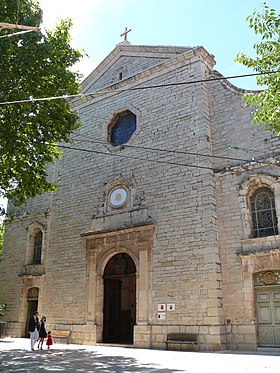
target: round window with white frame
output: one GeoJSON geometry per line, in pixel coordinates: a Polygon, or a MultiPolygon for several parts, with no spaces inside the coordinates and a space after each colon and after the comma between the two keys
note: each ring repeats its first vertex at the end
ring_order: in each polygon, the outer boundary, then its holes
{"type": "Polygon", "coordinates": [[[109,204],[114,208],[120,208],[124,206],[127,202],[128,198],[128,194],[127,190],[123,187],[115,187],[109,194],[109,204]]]}

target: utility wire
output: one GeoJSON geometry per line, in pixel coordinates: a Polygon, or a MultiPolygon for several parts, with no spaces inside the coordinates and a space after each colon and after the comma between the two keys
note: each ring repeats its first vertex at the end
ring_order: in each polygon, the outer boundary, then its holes
{"type": "Polygon", "coordinates": [[[2,36],[0,36],[0,38],[9,38],[13,36],[20,35],[18,34],[23,34],[27,33],[34,32],[34,30],[25,30],[27,31],[22,31],[14,33],[7,34],[2,36]]]}
{"type": "MultiPolygon", "coordinates": [[[[122,149],[128,148],[132,148],[155,151],[171,153],[176,154],[188,155],[200,157],[199,156],[210,158],[221,159],[232,161],[237,161],[247,163],[253,162],[261,164],[272,165],[273,165],[273,163],[264,161],[262,160],[265,155],[261,157],[256,157],[252,155],[250,150],[251,159],[236,158],[232,157],[223,156],[219,156],[207,154],[198,153],[182,151],[178,150],[164,149],[149,147],[133,145],[128,145],[124,144],[119,147],[122,149]]],[[[86,140],[82,139],[82,140],[73,138],[69,140],[71,140],[83,142],[96,143],[100,144],[104,146],[108,145],[108,143],[103,141],[103,142],[99,140],[86,140]]],[[[244,148],[239,148],[245,151],[247,150],[244,148]]],[[[232,148],[238,149],[238,147],[229,147],[232,148]]],[[[277,153],[276,156],[280,156],[280,153],[277,153]]],[[[224,166],[227,167],[233,167],[231,166],[224,166]]]]}
{"type": "Polygon", "coordinates": [[[247,148],[237,146],[233,145],[234,146],[229,146],[229,148],[233,148],[232,149],[245,151],[251,154],[251,152],[261,153],[265,153],[264,152],[263,150],[259,150],[247,148]]]}
{"type": "Polygon", "coordinates": [[[214,169],[210,167],[206,166],[202,166],[185,163],[181,163],[166,161],[162,160],[146,159],[142,157],[130,156],[120,154],[116,153],[110,153],[99,151],[81,148],[74,147],[70,146],[62,145],[59,144],[58,147],[66,149],[67,149],[86,152],[91,153],[104,155],[109,156],[114,156],[122,158],[125,158],[143,161],[144,160],[149,162],[156,163],[166,164],[180,166],[205,169],[211,170],[213,171],[214,169]]]}
{"type": "MultiPolygon", "coordinates": [[[[181,151],[183,150],[166,149],[144,146],[136,145],[122,144],[120,147],[123,149],[130,148],[141,149],[150,151],[154,151],[185,155],[206,157],[216,159],[220,159],[245,162],[247,163],[253,161],[257,161],[256,159],[261,156],[255,156],[251,153],[253,152],[265,154],[268,152],[263,150],[262,151],[241,147],[234,145],[229,145],[227,149],[241,150],[246,152],[250,154],[251,158],[252,159],[234,157],[218,155],[214,155],[206,154],[195,152],[181,151]]],[[[80,134],[76,134],[73,136],[77,136],[81,138],[71,137],[68,139],[71,141],[76,141],[84,143],[100,144],[106,147],[111,144],[96,138],[92,138],[86,137],[80,134]]],[[[92,115],[87,116],[91,118],[94,117],[99,119],[103,121],[105,118],[92,115]]],[[[5,129],[0,129],[0,133],[9,132],[5,129]]]]}
{"type": "MultiPolygon", "coordinates": [[[[128,145],[124,144],[120,146],[124,149],[127,148],[134,148],[138,149],[156,151],[169,153],[186,155],[197,156],[213,158],[219,159],[230,160],[248,162],[249,162],[253,159],[247,160],[249,159],[238,158],[223,156],[219,156],[206,154],[191,152],[176,150],[169,149],[165,149],[150,147],[134,145],[128,145]]],[[[71,140],[78,141],[88,143],[98,143],[104,145],[109,145],[106,142],[95,139],[90,140],[73,138],[73,137],[69,139],[71,140]]]]}
{"type": "MultiPolygon", "coordinates": [[[[267,154],[267,149],[259,150],[251,149],[237,146],[233,145],[229,145],[226,149],[240,150],[244,151],[250,154],[251,159],[239,158],[236,157],[212,155],[199,153],[189,152],[177,150],[167,149],[154,148],[135,145],[121,144],[122,149],[129,148],[136,148],[155,151],[166,152],[182,154],[195,156],[199,156],[212,158],[229,160],[247,162],[255,161],[261,155],[255,156],[253,152],[261,154],[267,154]]],[[[93,137],[89,138],[77,133],[73,135],[81,138],[70,138],[70,140],[77,141],[81,142],[96,143],[100,144],[106,147],[109,143],[93,137]]],[[[94,118],[99,119],[103,122],[104,121],[104,117],[99,116],[91,114],[83,114],[82,117],[84,121],[86,118],[90,119],[94,118]]]]}
{"type": "MultiPolygon", "coordinates": [[[[87,149],[58,144],[57,146],[63,149],[66,149],[80,151],[90,153],[103,155],[107,156],[111,156],[128,159],[138,160],[142,162],[144,160],[152,163],[156,163],[172,165],[179,166],[194,168],[201,169],[205,169],[210,170],[216,172],[221,172],[228,171],[233,168],[242,166],[246,166],[246,164],[237,164],[229,166],[226,166],[222,168],[216,168],[205,166],[197,165],[186,163],[172,162],[170,161],[158,160],[146,158],[134,156],[129,156],[121,154],[115,153],[111,153],[94,150],[87,149]]],[[[248,161],[247,159],[247,163],[250,162],[254,162],[257,164],[259,163],[260,165],[265,164],[263,165],[268,165],[271,163],[264,163],[264,162],[265,161],[252,160],[248,161]]]]}
{"type": "Polygon", "coordinates": [[[183,85],[187,85],[199,83],[208,82],[241,78],[256,76],[265,75],[275,74],[280,72],[280,69],[275,71],[271,71],[256,73],[239,75],[224,77],[223,76],[215,78],[203,79],[189,81],[185,82],[169,83],[165,84],[131,88],[121,89],[105,88],[99,91],[80,94],[67,95],[67,94],[59,96],[54,96],[39,98],[35,98],[31,96],[27,99],[23,100],[8,101],[4,102],[0,102],[0,105],[9,105],[13,104],[34,102],[43,101],[47,101],[59,99],[79,98],[82,99],[88,97],[88,96],[97,97],[104,95],[108,93],[122,93],[130,91],[151,89],[176,86],[183,85]]]}
{"type": "MultiPolygon", "coordinates": [[[[261,157],[267,154],[267,150],[263,149],[264,150],[248,149],[250,148],[239,147],[235,145],[229,145],[226,149],[241,150],[250,154],[251,158],[252,159],[234,157],[218,155],[214,155],[199,153],[170,149],[166,149],[151,147],[136,145],[123,144],[120,146],[122,149],[131,148],[140,149],[178,154],[194,156],[209,157],[209,158],[220,159],[245,162],[247,163],[252,161],[256,161],[256,159],[260,157],[260,155],[256,156],[253,155],[252,152],[260,153],[261,157]]],[[[81,138],[71,137],[68,139],[71,141],[76,141],[86,143],[100,144],[104,146],[110,145],[110,143],[94,138],[85,137],[80,134],[76,134],[73,136],[77,136],[81,138]]],[[[103,121],[104,119],[103,117],[93,116],[95,115],[90,115],[89,117],[97,118],[103,121]]],[[[9,133],[7,129],[0,129],[0,133],[5,133],[5,132],[9,133]]],[[[221,148],[220,151],[224,151],[221,148]]]]}
{"type": "MultiPolygon", "coordinates": [[[[186,155],[200,157],[198,156],[204,157],[218,159],[237,161],[248,163],[253,161],[258,162],[255,156],[253,156],[249,159],[235,157],[223,156],[199,153],[170,149],[164,149],[160,148],[135,145],[122,144],[118,147],[122,150],[128,148],[145,150],[149,151],[153,151],[176,154],[181,155],[186,155]]],[[[85,143],[98,144],[102,145],[106,147],[111,143],[92,138],[89,140],[84,138],[82,135],[76,134],[76,136],[81,136],[82,138],[69,137],[69,141],[75,141],[85,143]]],[[[229,148],[236,149],[241,149],[246,152],[248,150],[245,148],[239,148],[235,146],[229,146],[229,148]]],[[[0,132],[6,132],[6,130],[0,130],[0,132]]],[[[61,144],[57,146],[63,147],[61,144]]],[[[87,151],[87,149],[83,149],[83,151],[87,151]]],[[[250,149],[250,155],[252,150],[250,149]]],[[[94,151],[98,153],[100,151],[94,151]]],[[[110,151],[110,149],[106,148],[110,151]]],[[[115,155],[111,153],[109,154],[115,155]]],[[[94,152],[93,150],[90,151],[94,152]]],[[[78,148],[73,148],[76,149],[78,148]]]]}

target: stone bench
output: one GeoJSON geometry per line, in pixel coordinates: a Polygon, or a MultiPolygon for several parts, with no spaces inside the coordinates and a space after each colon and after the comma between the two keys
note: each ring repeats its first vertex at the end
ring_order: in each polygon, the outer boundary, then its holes
{"type": "Polygon", "coordinates": [[[193,333],[169,333],[171,334],[167,334],[165,342],[166,344],[166,349],[168,350],[170,344],[180,344],[191,345],[195,346],[197,351],[198,351],[198,335],[193,333]]]}

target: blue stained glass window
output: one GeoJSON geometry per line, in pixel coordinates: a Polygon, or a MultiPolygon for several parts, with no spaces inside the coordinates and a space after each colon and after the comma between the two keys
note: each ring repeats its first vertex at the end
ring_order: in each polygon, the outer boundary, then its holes
{"type": "Polygon", "coordinates": [[[130,112],[131,111],[127,111],[123,113],[118,115],[116,122],[112,125],[111,129],[110,138],[112,145],[117,146],[127,143],[130,139],[136,130],[136,115],[130,112]]]}

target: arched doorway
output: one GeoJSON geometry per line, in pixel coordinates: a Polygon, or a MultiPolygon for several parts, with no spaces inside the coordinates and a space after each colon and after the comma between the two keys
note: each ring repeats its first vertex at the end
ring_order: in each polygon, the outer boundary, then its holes
{"type": "Polygon", "coordinates": [[[26,321],[25,336],[28,337],[29,337],[28,326],[30,317],[31,317],[38,308],[38,304],[39,288],[35,287],[28,289],[27,301],[28,301],[27,319],[26,321]]]}
{"type": "Polygon", "coordinates": [[[136,315],[136,269],[135,264],[131,257],[124,253],[120,253],[113,256],[108,262],[104,270],[103,281],[104,279],[104,296],[103,319],[103,342],[118,343],[133,343],[133,326],[135,325],[136,315]]]}

